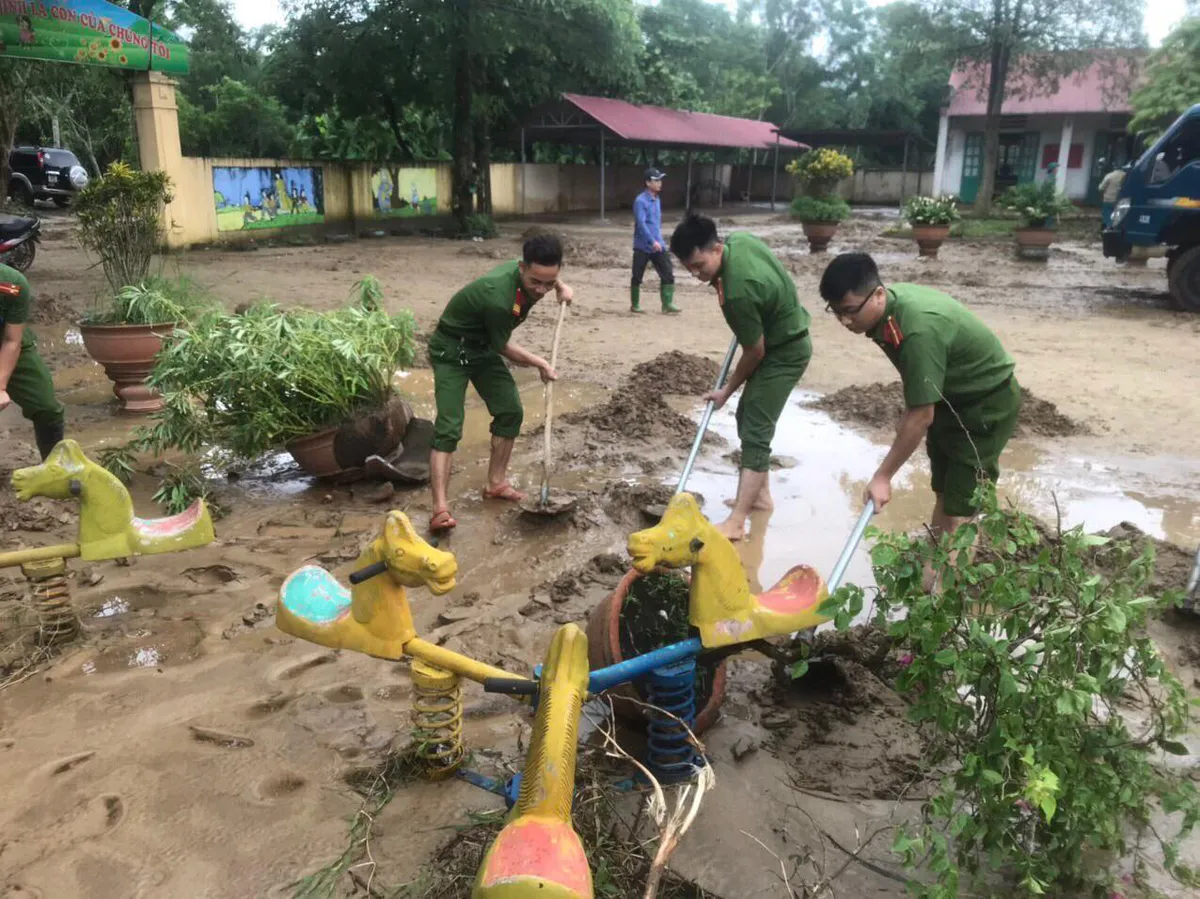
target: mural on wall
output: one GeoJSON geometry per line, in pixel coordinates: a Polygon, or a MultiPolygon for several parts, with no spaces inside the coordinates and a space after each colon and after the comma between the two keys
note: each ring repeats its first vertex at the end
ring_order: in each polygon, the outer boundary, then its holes
{"type": "Polygon", "coordinates": [[[405,217],[423,215],[435,215],[437,211],[437,170],[433,168],[401,168],[393,166],[377,168],[372,177],[372,199],[374,214],[378,217],[405,217]]]}
{"type": "Polygon", "coordinates": [[[213,186],[219,231],[259,230],[324,223],[323,173],[321,168],[213,167],[213,186]]]}

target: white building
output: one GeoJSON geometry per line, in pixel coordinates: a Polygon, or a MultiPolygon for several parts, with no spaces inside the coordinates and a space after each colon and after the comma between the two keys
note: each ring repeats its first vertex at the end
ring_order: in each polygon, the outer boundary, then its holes
{"type": "MultiPolygon", "coordinates": [[[[996,178],[997,195],[1016,183],[1046,180],[1049,163],[1060,162],[1055,175],[1058,189],[1077,202],[1099,205],[1098,183],[1107,171],[1132,159],[1136,140],[1125,131],[1131,115],[1129,100],[1132,84],[1130,60],[1110,56],[1073,75],[1062,77],[1054,92],[1024,90],[1010,83],[1008,95],[1003,104],[996,178]],[[1060,147],[1069,147],[1068,152],[1060,155],[1060,147]]],[[[959,68],[950,77],[951,98],[941,117],[936,151],[933,193],[957,195],[964,204],[975,203],[982,176],[986,93],[980,90],[980,70],[959,68]]]]}

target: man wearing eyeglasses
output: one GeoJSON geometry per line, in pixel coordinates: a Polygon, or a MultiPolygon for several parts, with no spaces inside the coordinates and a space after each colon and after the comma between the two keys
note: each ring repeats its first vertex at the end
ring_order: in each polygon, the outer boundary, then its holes
{"type": "Polygon", "coordinates": [[[769,489],[769,466],[771,445],[778,421],[790,396],[808,366],[812,353],[808,312],[800,303],[792,277],[763,241],[745,231],[731,233],[722,242],[712,219],[691,214],[677,227],[671,238],[670,249],[696,279],[714,286],[722,314],[741,347],[741,357],[722,388],[705,396],[719,410],[739,388],[744,387],[735,415],[741,448],[741,467],[737,492],[729,519],[716,527],[729,539],[736,542],[742,538],[750,511],[774,508],[769,489]]]}
{"type": "Polygon", "coordinates": [[[1022,394],[1013,373],[1015,364],[994,333],[961,303],[936,290],[912,284],[883,285],[873,258],[863,253],[848,253],[837,256],[826,268],[818,288],[830,311],[850,332],[866,335],[880,347],[901,375],[906,406],[894,442],[869,483],[866,494],[880,510],[891,498],[891,480],[925,439],[936,500],[931,525],[934,536],[955,531],[977,511],[973,496],[981,478],[993,482],[999,477],[999,457],[1015,429],[1022,394]]]}

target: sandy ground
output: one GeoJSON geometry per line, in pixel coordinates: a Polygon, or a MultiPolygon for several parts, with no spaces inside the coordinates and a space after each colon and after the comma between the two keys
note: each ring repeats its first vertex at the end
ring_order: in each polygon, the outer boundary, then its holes
{"type": "MultiPolygon", "coordinates": [[[[383,521],[366,488],[311,485],[282,459],[251,471],[223,491],[232,513],[217,524],[218,543],[186,554],[71,567],[73,599],[86,625],[85,639],[50,665],[0,692],[0,892],[12,897],[281,897],[345,850],[350,820],[362,802],[345,780],[407,739],[410,690],[405,667],[288,639],[274,628],[271,613],[285,574],[313,560],[342,572],[383,521]]],[[[557,522],[532,522],[481,500],[487,420],[474,397],[452,488],[460,529],[443,545],[459,557],[460,586],[445,599],[409,591],[421,634],[518,672],[539,661],[555,624],[583,620],[618,578],[625,535],[640,526],[641,485],[672,482],[691,439],[698,391],[730,340],[711,291],[681,274],[677,318],[627,315],[628,220],[610,222],[558,225],[572,241],[565,275],[577,292],[559,359],[564,388],[556,392],[556,488],[582,498],[576,514],[557,522]],[[639,368],[673,349],[706,358],[639,368]]],[[[1021,383],[1067,418],[1069,429],[1030,430],[1009,447],[1001,492],[1042,514],[1102,531],[1126,521],[1187,548],[1200,543],[1200,455],[1193,436],[1200,416],[1200,318],[1168,312],[1161,259],[1138,271],[1104,261],[1096,244],[1065,243],[1043,264],[1016,262],[1007,243],[949,243],[937,261],[918,260],[912,243],[880,237],[889,219],[865,216],[846,225],[833,248],[875,252],[886,280],[931,283],[970,303],[1016,356],[1021,383]]],[[[839,849],[895,819],[921,752],[897,700],[854,659],[804,695],[779,692],[762,660],[732,661],[725,719],[708,737],[720,784],[673,865],[716,896],[784,896],[779,861],[805,844],[840,868],[839,849]]],[[[865,387],[885,398],[895,373],[879,351],[823,314],[815,289],[825,260],[809,256],[798,226],[760,213],[723,219],[723,227],[748,227],[765,238],[789,265],[813,318],[814,360],[777,436],[776,513],[755,517],[742,557],[754,587],[768,586],[798,561],[829,569],[855,517],[863,485],[886,448],[886,417],[866,424],[827,397],[865,387]]],[[[512,223],[500,240],[478,243],[392,238],[242,252],[198,251],[168,261],[233,306],[261,298],[325,309],[341,303],[361,275],[377,275],[393,308],[409,307],[428,330],[455,289],[517,251],[524,224],[512,223]]],[[[39,334],[69,412],[69,428],[90,452],[123,439],[131,422],[112,415],[109,388],[79,344],[71,323],[101,292],[102,278],[70,239],[66,219],[54,218],[31,276],[40,304],[39,334]]],[[[410,880],[472,810],[495,808],[500,800],[462,782],[408,786],[377,817],[371,843],[375,882],[391,888],[410,880]]],[[[467,739],[479,767],[493,773],[516,761],[528,722],[508,701],[467,686],[467,739]]],[[[17,504],[0,487],[0,549],[68,540],[76,519],[68,503],[17,504]]],[[[720,412],[692,483],[712,516],[732,491],[733,409],[720,412]]],[[[841,881],[848,895],[901,895],[883,835],[841,881]]],[[[528,436],[518,443],[513,472],[527,486],[538,479],[543,393],[535,378],[521,372],[528,436]]],[[[927,467],[915,459],[879,524],[914,528],[929,511],[927,467]]],[[[1183,620],[1163,622],[1156,636],[1189,685],[1199,676],[1195,631],[1183,620]]],[[[0,474],[34,461],[30,432],[14,409],[0,414],[0,474]]],[[[540,309],[518,335],[533,350],[548,351],[553,317],[540,309]]],[[[402,381],[418,410],[431,415],[429,372],[418,368],[402,381]]],[[[391,504],[425,525],[427,494],[399,492],[391,504]]],[[[13,616],[23,585],[0,572],[0,616],[13,616]]],[[[152,516],[152,479],[140,476],[133,489],[138,510],[152,516]]],[[[852,580],[871,580],[861,549],[849,570],[852,580]]],[[[349,877],[336,895],[356,895],[349,877]]]]}

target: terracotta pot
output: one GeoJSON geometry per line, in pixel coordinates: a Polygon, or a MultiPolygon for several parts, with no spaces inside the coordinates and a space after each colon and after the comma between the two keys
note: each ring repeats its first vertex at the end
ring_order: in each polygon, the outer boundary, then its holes
{"type": "Polygon", "coordinates": [[[414,416],[411,406],[400,397],[393,397],[383,409],[363,415],[342,425],[288,442],[285,447],[297,463],[306,473],[315,477],[339,477],[354,472],[360,477],[367,458],[373,455],[387,456],[398,448],[410,422],[414,416]]]}
{"type": "Polygon", "coordinates": [[[289,442],[284,446],[302,470],[315,477],[330,477],[338,474],[344,470],[338,463],[334,451],[334,444],[339,428],[334,427],[289,442]]]}
{"type": "Polygon", "coordinates": [[[85,349],[93,359],[104,367],[106,375],[114,384],[114,393],[121,402],[121,412],[133,414],[148,414],[161,410],[164,404],[160,395],[144,383],[154,369],[155,358],[162,347],[164,339],[173,332],[176,324],[138,325],[107,325],[85,324],[81,322],[80,328],[85,349]]]}
{"type": "Polygon", "coordinates": [[[825,251],[838,229],[840,222],[801,221],[802,229],[808,241],[811,253],[820,253],[825,251]]]}
{"type": "Polygon", "coordinates": [[[936,258],[940,247],[949,235],[950,225],[925,225],[912,225],[913,236],[918,246],[920,257],[936,258]]]}
{"type": "MultiPolygon", "coordinates": [[[[633,583],[644,575],[632,569],[627,572],[613,592],[595,607],[589,615],[586,631],[588,642],[589,666],[593,671],[625,660],[620,643],[620,619],[623,603],[633,583]]],[[[713,671],[710,694],[707,698],[698,696],[696,714],[692,729],[698,735],[715,723],[726,691],[726,663],[723,659],[713,671]]],[[[629,682],[607,691],[613,702],[614,712],[628,723],[645,725],[645,709],[629,699],[647,700],[646,695],[629,682]]]]}
{"type": "Polygon", "coordinates": [[[1047,259],[1049,255],[1049,247],[1054,241],[1057,233],[1053,230],[1046,228],[1019,228],[1014,231],[1018,257],[1030,259],[1047,259]]]}

